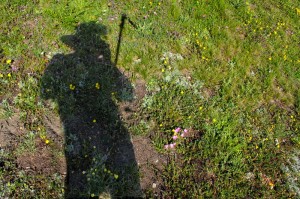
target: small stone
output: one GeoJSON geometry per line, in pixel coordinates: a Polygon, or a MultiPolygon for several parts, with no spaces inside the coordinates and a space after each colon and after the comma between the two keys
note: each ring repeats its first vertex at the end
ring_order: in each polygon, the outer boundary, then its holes
{"type": "Polygon", "coordinates": [[[154,184],[153,182],[152,187],[154,190],[157,186],[157,184],[155,183],[154,184]]]}

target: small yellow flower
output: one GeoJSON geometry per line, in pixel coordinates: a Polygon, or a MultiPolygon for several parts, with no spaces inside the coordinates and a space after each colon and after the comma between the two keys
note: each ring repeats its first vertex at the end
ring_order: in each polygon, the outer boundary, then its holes
{"type": "Polygon", "coordinates": [[[95,197],[95,194],[93,193],[92,192],[91,197],[95,197]]]}
{"type": "Polygon", "coordinates": [[[46,136],[44,135],[40,135],[41,140],[42,139],[46,139],[46,136]]]}
{"type": "Polygon", "coordinates": [[[292,120],[294,117],[292,114],[291,116],[290,116],[292,120]]]}
{"type": "Polygon", "coordinates": [[[214,117],[212,121],[214,122],[212,123],[214,123],[218,122],[217,121],[214,117]]]}
{"type": "Polygon", "coordinates": [[[11,77],[11,73],[8,73],[7,76],[8,77],[10,78],[11,77]]]}
{"type": "Polygon", "coordinates": [[[12,60],[9,59],[7,60],[6,61],[7,64],[11,64],[12,60]]]}
{"type": "Polygon", "coordinates": [[[287,55],[284,55],[284,61],[288,60],[287,59],[287,55]]]}
{"type": "Polygon", "coordinates": [[[199,108],[200,112],[203,108],[201,105],[199,108]]]}
{"type": "Polygon", "coordinates": [[[49,144],[50,142],[47,138],[45,141],[46,144],[49,144]]]}
{"type": "Polygon", "coordinates": [[[160,70],[164,73],[165,71],[165,69],[160,70]]]}
{"type": "Polygon", "coordinates": [[[69,86],[70,90],[75,90],[75,85],[71,84],[69,86]]]}
{"type": "Polygon", "coordinates": [[[268,58],[271,62],[272,58],[271,57],[268,58]]]}
{"type": "Polygon", "coordinates": [[[158,125],[161,127],[164,125],[162,124],[158,125]]]}
{"type": "Polygon", "coordinates": [[[93,119],[93,123],[96,123],[96,119],[93,119]]]}
{"type": "Polygon", "coordinates": [[[4,76],[1,72],[0,74],[0,78],[3,78],[4,76]]]}
{"type": "Polygon", "coordinates": [[[273,189],[275,185],[274,184],[271,180],[269,183],[270,188],[273,189]]]}
{"type": "Polygon", "coordinates": [[[116,174],[114,174],[114,178],[117,179],[118,179],[119,176],[116,174]]]}
{"type": "Polygon", "coordinates": [[[259,148],[257,144],[255,147],[257,150],[259,148]]]}
{"type": "Polygon", "coordinates": [[[296,8],[297,15],[299,15],[300,17],[300,8],[296,8]]]}
{"type": "Polygon", "coordinates": [[[100,88],[100,84],[98,82],[95,84],[95,88],[99,90],[100,88]]]}
{"type": "Polygon", "coordinates": [[[184,91],[181,91],[180,94],[183,95],[184,93],[184,91]]]}

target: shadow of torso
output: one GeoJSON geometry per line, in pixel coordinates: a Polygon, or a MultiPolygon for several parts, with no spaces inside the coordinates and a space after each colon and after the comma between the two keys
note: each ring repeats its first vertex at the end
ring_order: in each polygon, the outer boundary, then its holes
{"type": "Polygon", "coordinates": [[[65,186],[65,198],[86,198],[100,195],[106,192],[115,197],[140,197],[141,193],[138,174],[138,170],[132,145],[129,134],[120,119],[116,101],[123,100],[120,94],[125,92],[128,98],[132,98],[132,87],[129,81],[122,74],[111,62],[111,58],[109,45],[100,38],[105,35],[105,26],[91,22],[82,24],[77,29],[75,35],[62,36],[62,41],[74,49],[73,53],[67,55],[59,54],[54,56],[45,70],[42,80],[42,95],[44,99],[52,99],[58,103],[58,110],[63,124],[65,136],[65,153],[67,165],[67,174],[65,186]]]}

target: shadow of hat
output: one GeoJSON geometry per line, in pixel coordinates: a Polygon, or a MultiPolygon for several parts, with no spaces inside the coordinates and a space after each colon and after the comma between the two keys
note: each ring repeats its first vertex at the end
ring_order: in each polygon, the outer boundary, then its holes
{"type": "Polygon", "coordinates": [[[101,37],[107,35],[107,30],[106,26],[103,25],[93,21],[92,22],[82,23],[78,25],[75,29],[76,31],[74,35],[65,35],[61,37],[61,41],[65,44],[70,47],[75,48],[79,46],[82,47],[95,45],[101,41],[101,37]]]}

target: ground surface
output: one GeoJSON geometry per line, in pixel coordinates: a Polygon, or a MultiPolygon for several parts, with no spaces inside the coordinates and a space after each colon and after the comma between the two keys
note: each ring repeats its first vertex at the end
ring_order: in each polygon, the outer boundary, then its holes
{"type": "Polygon", "coordinates": [[[0,198],[73,198],[139,196],[166,198],[300,198],[300,154],[300,86],[299,21],[300,13],[299,2],[292,0],[231,0],[227,1],[189,0],[182,1],[168,0],[160,1],[80,0],[40,1],[2,0],[0,6],[0,198]],[[127,17],[124,22],[124,12],[127,17]]]}

